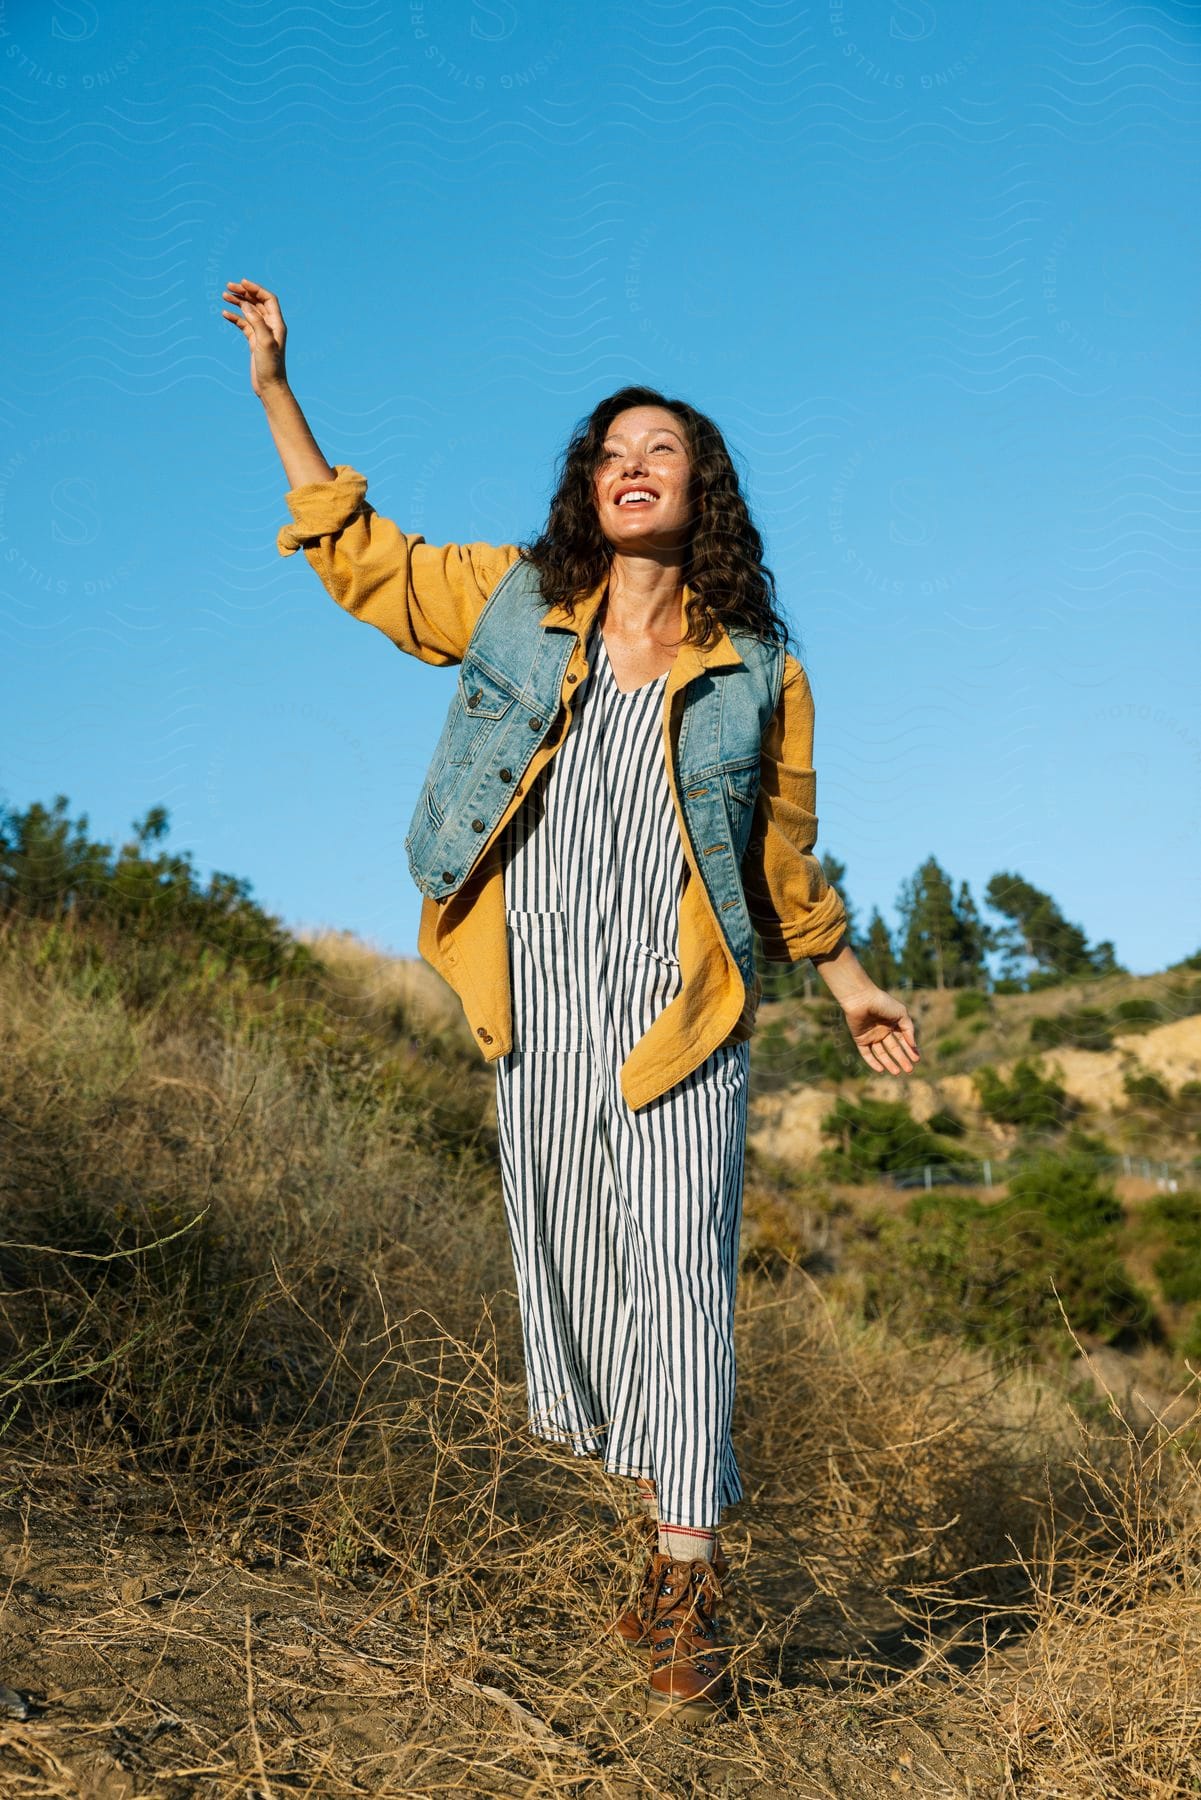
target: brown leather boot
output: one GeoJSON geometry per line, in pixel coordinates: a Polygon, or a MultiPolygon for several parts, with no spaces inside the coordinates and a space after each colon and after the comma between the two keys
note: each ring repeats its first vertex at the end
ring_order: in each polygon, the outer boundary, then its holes
{"type": "Polygon", "coordinates": [[[646,1704],[647,1717],[667,1716],[689,1722],[705,1722],[728,1703],[727,1653],[719,1627],[718,1611],[724,1595],[716,1564],[702,1560],[678,1561],[656,1553],[653,1563],[647,1633],[650,1667],[646,1704]]]}
{"type": "MultiPolygon", "coordinates": [[[[658,1554],[658,1526],[648,1519],[644,1522],[646,1527],[646,1559],[638,1592],[633,1603],[614,1621],[612,1629],[623,1647],[643,1658],[650,1656],[650,1640],[647,1633],[655,1575],[655,1565],[658,1554]]],[[[728,1572],[728,1563],[718,1543],[715,1547],[714,1566],[720,1581],[728,1572]]]]}
{"type": "Polygon", "coordinates": [[[648,1603],[650,1570],[658,1545],[658,1525],[648,1516],[644,1515],[635,1522],[643,1542],[646,1560],[638,1592],[632,1605],[619,1615],[611,1628],[623,1646],[642,1655],[648,1647],[645,1641],[646,1619],[648,1603]]]}

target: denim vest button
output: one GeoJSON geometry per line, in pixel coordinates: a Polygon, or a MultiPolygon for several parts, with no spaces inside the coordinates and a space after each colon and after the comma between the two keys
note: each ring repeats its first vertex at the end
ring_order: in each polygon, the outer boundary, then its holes
{"type": "Polygon", "coordinates": [[[449,882],[453,881],[453,873],[448,870],[442,870],[442,876],[443,880],[449,882]]]}
{"type": "Polygon", "coordinates": [[[499,777],[502,781],[509,782],[512,778],[512,774],[510,769],[506,767],[499,770],[499,777]]]}
{"type": "Polygon", "coordinates": [[[477,818],[472,820],[471,825],[472,830],[478,833],[485,831],[485,825],[482,819],[477,818]]]}
{"type": "Polygon", "coordinates": [[[529,720],[529,726],[531,730],[537,730],[542,728],[543,721],[537,717],[531,717],[529,720]]]}
{"type": "Polygon", "coordinates": [[[473,691],[469,697],[468,704],[473,707],[478,704],[482,696],[482,690],[478,689],[473,691]]]}

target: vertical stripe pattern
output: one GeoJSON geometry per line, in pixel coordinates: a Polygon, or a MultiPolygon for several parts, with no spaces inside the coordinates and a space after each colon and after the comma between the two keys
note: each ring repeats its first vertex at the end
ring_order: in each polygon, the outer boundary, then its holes
{"type": "Polygon", "coordinates": [[[729,1436],[735,1377],[732,1329],[743,1184],[749,1043],[721,1046],[687,1078],[635,1113],[620,1094],[620,1067],[631,1049],[680,990],[677,907],[687,874],[662,749],[665,674],[623,695],[612,673],[598,619],[589,635],[589,665],[567,738],[501,836],[513,1009],[513,1048],[496,1062],[502,1183],[522,1316],[531,1430],[586,1455],[599,1455],[610,1472],[655,1479],[663,1522],[711,1529],[743,1492],[729,1436]]]}

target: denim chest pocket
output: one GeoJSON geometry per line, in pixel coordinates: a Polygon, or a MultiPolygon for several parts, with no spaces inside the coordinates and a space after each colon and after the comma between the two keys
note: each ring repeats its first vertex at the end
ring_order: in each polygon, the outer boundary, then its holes
{"type": "Polygon", "coordinates": [[[754,806],[759,786],[759,772],[757,767],[748,767],[724,771],[722,779],[727,793],[734,800],[748,806],[754,806]]]}
{"type": "Polygon", "coordinates": [[[458,766],[471,762],[492,738],[497,727],[521,700],[520,690],[514,683],[475,654],[470,654],[460,665],[449,733],[449,761],[458,766]]]}
{"type": "Polygon", "coordinates": [[[722,770],[722,787],[726,800],[726,808],[735,848],[739,856],[746,850],[760,785],[760,763],[756,761],[722,770]]]}

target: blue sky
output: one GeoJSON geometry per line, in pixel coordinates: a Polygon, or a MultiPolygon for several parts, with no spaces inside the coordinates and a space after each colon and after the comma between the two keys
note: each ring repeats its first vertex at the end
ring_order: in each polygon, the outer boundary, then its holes
{"type": "Polygon", "coordinates": [[[197,4],[178,14],[134,0],[0,4],[5,377],[0,395],[0,798],[17,807],[61,793],[110,841],[157,803],[170,810],[170,846],[252,881],[255,897],[294,926],[332,925],[412,955],[419,909],[402,842],[455,675],[414,661],[335,607],[302,557],[276,554],[286,482],[220,297],[226,279],[249,275],[281,295],[291,380],[326,456],[366,473],[375,508],[431,541],[517,542],[542,526],[557,456],[575,422],[617,385],[644,380],[713,414],[736,458],[816,695],[819,849],[846,864],[845,891],[863,923],[931,853],[978,897],[995,871],[1022,874],[1135,972],[1157,969],[1201,945],[1201,724],[1196,703],[1201,565],[1197,157],[1201,136],[1201,24],[1189,4],[700,3],[654,0],[574,10],[521,0],[197,4]]]}

